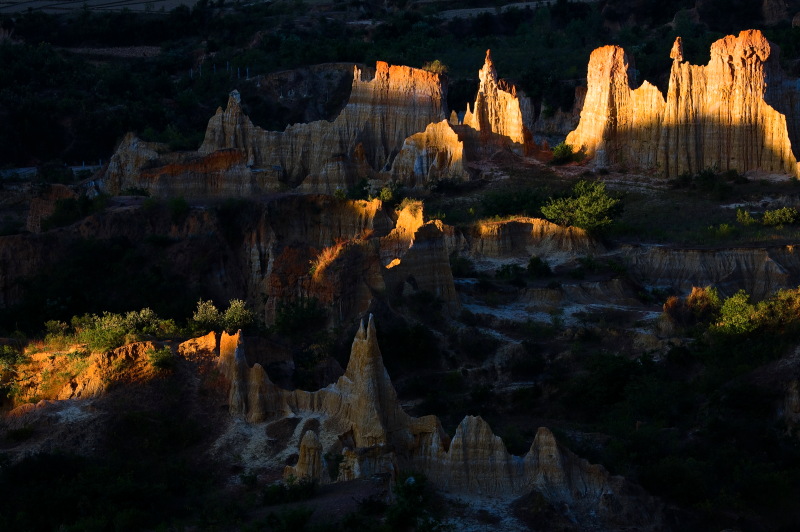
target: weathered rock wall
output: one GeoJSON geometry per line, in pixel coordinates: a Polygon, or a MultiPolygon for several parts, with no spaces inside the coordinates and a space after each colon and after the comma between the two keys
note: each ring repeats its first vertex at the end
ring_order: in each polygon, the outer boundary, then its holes
{"type": "Polygon", "coordinates": [[[673,289],[687,294],[694,286],[715,286],[725,294],[731,294],[743,288],[754,298],[763,299],[779,289],[794,286],[800,281],[800,258],[792,245],[765,249],[749,248],[716,250],[710,249],[673,249],[654,247],[642,251],[634,249],[624,255],[631,278],[642,285],[673,289]]]}
{"type": "Polygon", "coordinates": [[[467,236],[468,246],[467,253],[475,259],[490,258],[502,258],[518,256],[568,256],[572,257],[598,254],[604,251],[602,244],[589,236],[586,231],[575,227],[563,227],[543,219],[520,217],[506,221],[492,222],[479,222],[467,236]]]}
{"type": "Polygon", "coordinates": [[[421,186],[440,179],[464,179],[468,177],[464,162],[464,143],[447,120],[429,124],[424,132],[417,133],[407,138],[392,165],[391,172],[392,177],[402,184],[410,187],[421,186]]]}
{"type": "Polygon", "coordinates": [[[466,416],[450,441],[436,417],[412,418],[403,411],[382,360],[372,317],[366,327],[362,324],[354,340],[346,373],[335,383],[315,392],[282,390],[271,383],[259,365],[247,367],[239,337],[223,335],[220,353],[220,369],[231,383],[230,409],[233,414],[255,422],[270,421],[284,416],[305,417],[312,416],[320,421],[317,432],[304,432],[293,444],[298,450],[298,464],[286,468],[284,474],[326,482],[325,454],[331,445],[342,445],[341,452],[345,459],[338,480],[350,480],[380,471],[395,474],[402,469],[424,472],[436,488],[455,493],[509,499],[536,490],[549,502],[567,511],[576,521],[586,525],[598,525],[625,512],[628,519],[645,527],[657,528],[661,521],[660,506],[649,496],[620,477],[613,477],[601,466],[589,464],[558,444],[549,429],[540,428],[527,454],[522,457],[510,455],[502,441],[480,417],[466,416]]]}
{"type": "Polygon", "coordinates": [[[383,170],[400,150],[406,138],[445,118],[446,87],[441,76],[427,71],[378,62],[373,79],[363,79],[361,70],[355,68],[352,87],[348,103],[335,120],[291,125],[281,132],[267,131],[255,126],[242,110],[239,92],[231,93],[226,109],[220,108],[209,121],[203,143],[196,153],[163,157],[160,148],[129,136],[123,142],[104,173],[105,187],[114,192],[129,187],[144,188],[160,195],[179,194],[188,197],[224,195],[245,195],[260,191],[275,190],[282,185],[299,186],[311,175],[306,191],[331,193],[338,188],[351,186],[365,166],[375,171],[383,170]],[[220,158],[220,151],[227,154],[220,158]]]}
{"type": "Polygon", "coordinates": [[[487,50],[484,64],[479,73],[480,82],[477,96],[472,108],[468,106],[462,124],[471,130],[472,141],[468,144],[471,154],[480,158],[499,146],[505,146],[522,155],[532,148],[532,136],[530,130],[533,120],[533,109],[530,101],[521,90],[499,78],[492,60],[490,50],[487,50]]]}
{"type": "Polygon", "coordinates": [[[567,142],[575,146],[582,146],[598,165],[616,164],[631,169],[657,171],[674,178],[684,172],[696,173],[706,168],[743,171],[758,170],[798,175],[797,161],[792,151],[786,117],[765,101],[767,72],[777,68],[768,63],[773,49],[760,31],[748,30],[712,43],[710,62],[703,67],[684,63],[680,37],[676,41],[671,53],[673,61],[666,98],[648,81],[635,90],[631,89],[627,73],[629,64],[623,50],[616,46],[601,47],[592,53],[587,74],[587,93],[578,127],[567,136],[567,142]]]}

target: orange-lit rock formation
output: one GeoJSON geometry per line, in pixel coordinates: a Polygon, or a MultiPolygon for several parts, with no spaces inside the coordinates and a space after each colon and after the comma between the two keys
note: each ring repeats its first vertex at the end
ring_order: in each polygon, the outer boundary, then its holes
{"type": "Polygon", "coordinates": [[[376,472],[395,474],[401,469],[423,471],[437,488],[452,492],[509,499],[536,490],[549,502],[569,509],[582,522],[603,521],[616,512],[630,512],[643,526],[660,522],[659,508],[651,498],[619,477],[612,477],[602,466],[590,465],[559,445],[548,428],[540,428],[525,457],[510,456],[502,441],[481,418],[468,416],[460,424],[452,440],[444,433],[436,416],[412,418],[403,411],[382,360],[374,324],[371,316],[366,328],[363,323],[355,336],[346,372],[337,382],[315,392],[283,390],[272,384],[259,364],[249,367],[244,359],[240,337],[223,334],[220,352],[220,369],[231,383],[230,407],[233,414],[243,416],[251,422],[269,422],[285,417],[319,420],[317,431],[304,430],[292,444],[298,451],[298,462],[284,470],[285,476],[305,477],[326,482],[325,452],[339,452],[344,458],[338,481],[364,477],[376,472]]]}
{"type": "Polygon", "coordinates": [[[472,110],[468,106],[462,124],[479,133],[480,142],[484,145],[496,143],[506,144],[522,155],[533,140],[529,128],[533,121],[531,101],[514,86],[499,78],[491,58],[490,50],[487,50],[484,64],[479,73],[480,85],[472,110]]]}
{"type": "Polygon", "coordinates": [[[666,100],[655,86],[647,82],[635,90],[631,89],[628,77],[629,63],[623,50],[616,46],[605,46],[594,51],[591,56],[587,76],[588,89],[578,128],[567,136],[567,143],[583,147],[598,165],[617,164],[627,167],[660,172],[673,178],[684,172],[696,173],[706,168],[733,169],[742,172],[755,169],[798,175],[797,161],[792,151],[786,117],[765,102],[767,62],[772,52],[771,46],[760,31],[749,30],[716,41],[711,48],[711,59],[706,66],[697,66],[684,62],[681,41],[677,39],[670,55],[673,61],[666,100]]]}
{"type": "Polygon", "coordinates": [[[236,195],[278,188],[281,184],[296,187],[310,181],[302,188],[306,191],[332,193],[337,189],[350,187],[365,167],[377,172],[390,164],[408,136],[425,130],[428,124],[444,120],[445,85],[438,74],[418,69],[377,62],[374,77],[367,80],[356,66],[349,102],[335,120],[291,125],[281,132],[266,131],[254,125],[242,111],[239,92],[232,91],[226,109],[219,108],[208,124],[205,138],[197,153],[156,158],[150,145],[127,138],[113,157],[104,175],[108,188],[114,191],[133,186],[161,193],[178,189],[183,196],[208,196],[240,192],[236,195]],[[217,184],[217,153],[233,149],[238,155],[220,167],[225,185],[217,184]],[[170,186],[159,184],[159,180],[171,180],[170,186]],[[203,167],[209,167],[214,175],[207,176],[203,167]]]}
{"type": "Polygon", "coordinates": [[[598,254],[604,251],[602,244],[591,238],[585,230],[575,227],[563,227],[543,219],[519,217],[509,220],[496,222],[484,221],[474,226],[468,237],[470,255],[476,258],[500,258],[518,256],[555,256],[560,255],[577,256],[598,254]]]}
{"type": "Polygon", "coordinates": [[[438,179],[463,179],[467,177],[464,161],[464,145],[451,125],[447,120],[429,124],[424,132],[417,133],[407,138],[392,165],[391,172],[393,178],[402,183],[411,187],[423,185],[438,179]]]}

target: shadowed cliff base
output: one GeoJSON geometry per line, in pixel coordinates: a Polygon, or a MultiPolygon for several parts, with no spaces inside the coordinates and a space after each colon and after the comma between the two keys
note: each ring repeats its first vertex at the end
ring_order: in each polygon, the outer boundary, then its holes
{"type": "Polygon", "coordinates": [[[587,153],[586,165],[597,169],[610,168],[623,173],[650,173],[673,179],[686,175],[692,176],[707,170],[717,173],[734,172],[738,174],[776,174],[785,175],[787,180],[798,176],[798,164],[791,153],[786,151],[786,146],[772,143],[771,129],[761,124],[731,125],[709,117],[699,117],[696,122],[669,125],[659,120],[646,121],[628,125],[618,124],[606,131],[606,138],[594,146],[594,150],[587,153]]]}

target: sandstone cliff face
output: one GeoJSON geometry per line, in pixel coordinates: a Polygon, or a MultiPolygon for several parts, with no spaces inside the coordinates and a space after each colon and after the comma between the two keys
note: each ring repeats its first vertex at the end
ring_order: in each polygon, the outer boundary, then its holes
{"type": "Polygon", "coordinates": [[[460,424],[452,440],[448,439],[436,417],[412,418],[403,411],[382,360],[372,317],[357,331],[346,372],[336,383],[315,392],[281,390],[272,383],[258,364],[250,368],[243,358],[240,337],[222,335],[219,368],[231,383],[230,408],[232,413],[254,422],[269,421],[284,417],[317,420],[317,431],[305,431],[289,444],[297,447],[297,465],[285,467],[284,475],[326,481],[325,452],[340,450],[343,457],[338,480],[361,478],[376,472],[396,473],[400,469],[413,469],[424,472],[436,488],[456,493],[509,499],[535,490],[585,525],[597,525],[627,512],[626,517],[647,529],[660,523],[660,507],[648,496],[619,477],[613,477],[600,466],[590,465],[559,445],[548,428],[540,428],[528,453],[524,457],[510,456],[502,441],[481,418],[468,416],[460,424]]]}
{"type": "Polygon", "coordinates": [[[104,187],[113,192],[117,193],[126,188],[137,186],[139,171],[168,151],[168,147],[164,144],[141,141],[134,133],[128,133],[122,140],[109,161],[108,165],[104,172],[104,187]]]}
{"type": "Polygon", "coordinates": [[[458,302],[449,266],[450,242],[455,239],[452,228],[434,222],[424,228],[422,205],[407,204],[394,221],[379,201],[349,201],[321,195],[281,195],[259,203],[242,203],[240,211],[223,218],[215,209],[191,209],[182,221],[173,221],[166,207],[147,208],[122,202],[70,226],[40,234],[0,236],[0,307],[9,308],[26,298],[26,280],[71,258],[71,254],[91,239],[99,249],[121,241],[143,260],[142,269],[156,268],[165,275],[182,277],[188,285],[202,287],[204,295],[219,300],[245,297],[267,323],[273,323],[279,306],[314,297],[329,310],[329,325],[348,324],[368,311],[376,296],[402,291],[411,277],[410,289],[429,291],[441,297],[448,306],[457,310],[458,302]],[[170,240],[155,252],[149,243],[154,238],[170,240]]]}
{"type": "Polygon", "coordinates": [[[511,220],[496,222],[482,222],[475,226],[471,234],[467,235],[468,241],[468,254],[479,260],[485,258],[501,258],[532,255],[547,256],[552,259],[585,255],[594,255],[604,251],[603,246],[588,235],[585,230],[574,227],[563,227],[543,219],[520,217],[511,220]]]}
{"type": "Polygon", "coordinates": [[[19,404],[34,400],[53,400],[88,399],[101,396],[111,387],[122,384],[142,384],[156,377],[160,371],[149,362],[148,352],[158,348],[153,342],[137,342],[101,353],[84,352],[85,346],[75,345],[59,352],[41,352],[33,354],[27,362],[19,367],[17,380],[21,390],[14,400],[19,404]]]}
{"type": "Polygon", "coordinates": [[[615,46],[602,47],[592,52],[587,77],[587,93],[578,128],[567,136],[567,142],[575,146],[582,146],[598,165],[617,164],[636,169],[658,171],[673,178],[684,172],[696,173],[705,168],[732,169],[742,172],[755,169],[798,175],[797,162],[792,150],[785,116],[765,102],[766,64],[771,54],[771,46],[760,31],[750,30],[716,41],[711,48],[711,59],[706,66],[695,66],[684,62],[681,41],[677,40],[671,54],[673,62],[666,100],[655,87],[647,82],[635,90],[630,88],[627,71],[630,66],[623,50],[615,46]]]}
{"type": "Polygon", "coordinates": [[[447,119],[443,121],[429,124],[424,132],[414,134],[405,140],[402,148],[392,164],[391,173],[393,178],[407,186],[412,187],[424,185],[439,179],[464,179],[468,177],[464,164],[464,144],[447,119]]]}
{"type": "Polygon", "coordinates": [[[282,184],[294,187],[302,184],[311,176],[304,189],[308,191],[332,193],[337,189],[351,186],[365,166],[377,172],[390,164],[407,137],[425,130],[428,124],[444,120],[445,85],[439,75],[422,70],[378,62],[373,79],[364,79],[356,66],[349,101],[335,120],[291,125],[281,132],[266,131],[254,125],[242,110],[239,92],[232,92],[225,110],[220,108],[208,123],[205,138],[197,153],[159,159],[152,148],[126,138],[105,173],[106,186],[113,191],[130,186],[145,188],[159,194],[175,193],[176,188],[185,196],[244,195],[255,191],[274,190],[282,184]],[[139,172],[149,164],[149,173],[139,172]]]}
{"type": "Polygon", "coordinates": [[[477,140],[470,144],[473,151],[485,151],[485,149],[499,146],[506,146],[523,155],[531,146],[532,138],[530,131],[533,121],[533,113],[530,100],[514,86],[499,78],[491,58],[490,50],[487,50],[485,62],[479,73],[480,82],[477,96],[472,109],[468,106],[462,124],[471,130],[471,136],[477,140]]]}
{"type": "Polygon", "coordinates": [[[797,285],[800,264],[793,246],[765,249],[737,249],[713,250],[649,248],[643,251],[634,249],[624,255],[630,276],[637,282],[646,286],[667,287],[688,293],[694,286],[716,286],[726,295],[744,288],[754,299],[763,299],[777,290],[797,285]]]}

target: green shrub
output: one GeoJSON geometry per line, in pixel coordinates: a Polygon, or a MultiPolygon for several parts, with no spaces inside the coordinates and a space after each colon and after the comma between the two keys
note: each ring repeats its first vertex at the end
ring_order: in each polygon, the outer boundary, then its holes
{"type": "Polygon", "coordinates": [[[88,314],[72,317],[72,326],[75,331],[75,337],[78,342],[87,344],[91,351],[106,351],[139,339],[135,330],[129,328],[123,315],[105,312],[101,315],[88,314]]]}
{"type": "Polygon", "coordinates": [[[758,221],[750,215],[750,212],[744,209],[737,209],[736,214],[737,222],[745,226],[749,226],[754,224],[758,221]]]}
{"type": "Polygon", "coordinates": [[[537,215],[549,192],[548,190],[536,188],[526,188],[522,189],[489,191],[481,197],[481,209],[483,216],[490,217],[498,216],[501,217],[517,215],[522,215],[533,216],[537,215]]]}
{"type": "Polygon", "coordinates": [[[527,286],[524,280],[524,276],[526,272],[525,268],[516,264],[507,264],[503,265],[495,271],[495,278],[509,281],[512,285],[520,287],[527,286]]]}
{"type": "Polygon", "coordinates": [[[450,264],[453,277],[474,277],[476,273],[473,262],[468,258],[459,256],[455,252],[450,255],[450,264]]]}
{"type": "Polygon", "coordinates": [[[442,75],[446,75],[448,71],[448,67],[438,59],[434,59],[433,61],[427,62],[423,64],[422,69],[431,72],[442,75]]]}
{"type": "Polygon", "coordinates": [[[244,329],[254,323],[254,314],[246,307],[246,303],[242,300],[236,299],[231,299],[228,307],[222,316],[222,323],[225,329],[228,333],[233,334],[240,329],[244,329]]]}
{"type": "Polygon", "coordinates": [[[755,307],[749,301],[749,296],[743,289],[732,296],[726,299],[722,305],[720,312],[720,321],[717,325],[717,329],[723,332],[738,334],[750,332],[754,330],[758,325],[755,319],[755,307]]]}
{"type": "Polygon", "coordinates": [[[0,372],[7,370],[11,370],[18,364],[23,361],[24,361],[25,357],[22,351],[10,345],[0,345],[0,372]]]}
{"type": "Polygon", "coordinates": [[[548,263],[543,259],[535,255],[530,258],[527,268],[527,273],[530,278],[537,278],[546,277],[552,275],[552,271],[548,263]]]}
{"type": "Polygon", "coordinates": [[[553,156],[551,163],[555,165],[565,164],[573,161],[578,162],[584,159],[584,155],[582,151],[575,152],[572,145],[568,144],[565,142],[561,142],[553,148],[553,156]]]}
{"type": "Polygon", "coordinates": [[[160,349],[151,349],[146,353],[149,363],[155,368],[161,370],[169,370],[173,368],[175,364],[175,358],[173,355],[172,350],[166,346],[160,349]]]}
{"type": "MultiPolygon", "coordinates": [[[[797,209],[792,207],[784,207],[779,209],[765,211],[762,220],[763,225],[768,226],[780,226],[793,224],[797,222],[800,217],[800,213],[798,213],[797,209]]],[[[738,211],[737,213],[737,219],[738,217],[738,211]]]]}
{"type": "Polygon", "coordinates": [[[315,480],[304,478],[299,480],[294,477],[289,477],[285,483],[281,482],[267,486],[262,490],[262,500],[263,504],[268,505],[281,504],[306,500],[315,495],[318,486],[315,480]]]}
{"type": "Polygon", "coordinates": [[[393,192],[390,186],[385,186],[381,188],[379,194],[379,198],[382,202],[386,203],[390,202],[393,198],[393,192]]]}
{"type": "Polygon", "coordinates": [[[612,197],[605,190],[605,184],[599,181],[588,181],[582,180],[577,182],[573,188],[572,196],[557,199],[551,198],[541,209],[542,214],[551,221],[564,226],[575,226],[591,231],[598,230],[612,223],[612,216],[619,210],[620,200],[612,197]]]}
{"type": "Polygon", "coordinates": [[[90,199],[86,195],[82,195],[77,198],[70,198],[60,199],[56,201],[53,213],[48,217],[42,221],[41,227],[43,231],[48,231],[55,228],[68,226],[94,213],[102,211],[105,207],[107,202],[108,196],[104,195],[99,195],[90,199]]]}
{"type": "Polygon", "coordinates": [[[223,322],[222,314],[220,312],[211,300],[206,301],[199,299],[194,313],[191,320],[197,330],[204,331],[219,330],[223,322]]]}

